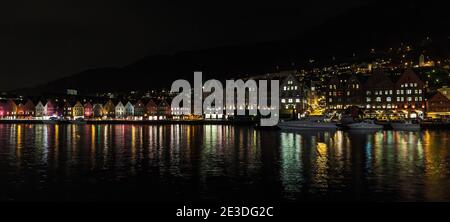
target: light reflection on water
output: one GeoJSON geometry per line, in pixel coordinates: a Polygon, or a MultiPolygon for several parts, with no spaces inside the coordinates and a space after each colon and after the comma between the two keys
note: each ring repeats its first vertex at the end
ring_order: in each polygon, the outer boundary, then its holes
{"type": "Polygon", "coordinates": [[[137,125],[50,125],[0,124],[0,200],[141,200],[145,201],[204,200],[275,200],[296,201],[319,200],[432,201],[450,201],[450,153],[450,131],[403,132],[399,131],[358,132],[309,132],[257,131],[252,128],[215,125],[196,126],[180,125],[155,126],[137,125]]]}

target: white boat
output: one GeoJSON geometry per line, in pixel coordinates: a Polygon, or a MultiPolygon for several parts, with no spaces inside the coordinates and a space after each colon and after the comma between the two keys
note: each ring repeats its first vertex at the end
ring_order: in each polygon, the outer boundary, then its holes
{"type": "Polygon", "coordinates": [[[350,130],[376,130],[383,129],[383,126],[381,125],[375,124],[374,121],[366,121],[368,120],[360,122],[353,123],[346,125],[348,126],[350,130]]]}
{"type": "Polygon", "coordinates": [[[391,123],[392,128],[395,130],[420,130],[420,123],[416,123],[409,121],[404,121],[402,122],[395,122],[391,123]]]}
{"type": "Polygon", "coordinates": [[[284,130],[335,130],[338,128],[335,123],[327,122],[322,118],[305,118],[307,119],[288,121],[278,123],[278,127],[284,130]]]}

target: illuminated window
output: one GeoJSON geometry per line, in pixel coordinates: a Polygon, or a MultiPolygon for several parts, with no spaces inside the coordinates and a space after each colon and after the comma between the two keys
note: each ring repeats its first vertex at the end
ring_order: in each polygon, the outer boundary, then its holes
{"type": "Polygon", "coordinates": [[[296,99],[296,101],[295,99],[296,103],[300,103],[300,99],[296,99]]]}
{"type": "Polygon", "coordinates": [[[281,102],[284,103],[287,101],[284,99],[282,99],[281,102]]]}
{"type": "Polygon", "coordinates": [[[391,102],[391,97],[387,97],[386,100],[387,102],[391,102]]]}
{"type": "Polygon", "coordinates": [[[366,101],[369,102],[371,102],[371,98],[370,97],[366,97],[366,101]]]}
{"type": "Polygon", "coordinates": [[[413,101],[412,100],[412,97],[408,97],[407,100],[409,102],[413,101]]]}
{"type": "Polygon", "coordinates": [[[381,97],[376,97],[376,101],[379,102],[381,102],[381,97]]]}
{"type": "Polygon", "coordinates": [[[288,99],[288,102],[291,103],[293,102],[293,99],[288,99]]]}

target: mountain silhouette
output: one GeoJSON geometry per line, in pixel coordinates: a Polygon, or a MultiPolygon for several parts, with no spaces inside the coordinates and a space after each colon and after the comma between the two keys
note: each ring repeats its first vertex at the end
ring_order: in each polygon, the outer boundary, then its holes
{"type": "Polygon", "coordinates": [[[314,59],[314,65],[328,64],[334,62],[330,59],[335,57],[339,61],[347,61],[354,55],[360,59],[365,59],[370,48],[387,48],[403,42],[408,43],[419,43],[423,39],[430,36],[433,40],[433,53],[441,57],[449,57],[450,14],[442,1],[434,3],[429,1],[388,2],[388,1],[372,3],[352,9],[320,25],[303,32],[294,39],[287,41],[283,41],[215,48],[206,50],[185,52],[163,55],[155,55],[149,56],[124,67],[91,69],[26,90],[28,92],[62,92],[68,88],[77,89],[83,92],[100,92],[154,89],[158,88],[169,88],[172,82],[177,79],[185,79],[192,81],[194,71],[202,71],[205,79],[220,79],[241,78],[251,75],[262,74],[284,69],[301,68],[311,64],[307,61],[314,59]]]}

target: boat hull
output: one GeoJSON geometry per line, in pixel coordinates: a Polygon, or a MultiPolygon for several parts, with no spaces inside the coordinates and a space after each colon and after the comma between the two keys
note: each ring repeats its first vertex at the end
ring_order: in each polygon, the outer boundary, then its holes
{"type": "Polygon", "coordinates": [[[339,128],[335,125],[317,125],[299,124],[279,124],[278,127],[283,130],[336,130],[339,128]]]}

